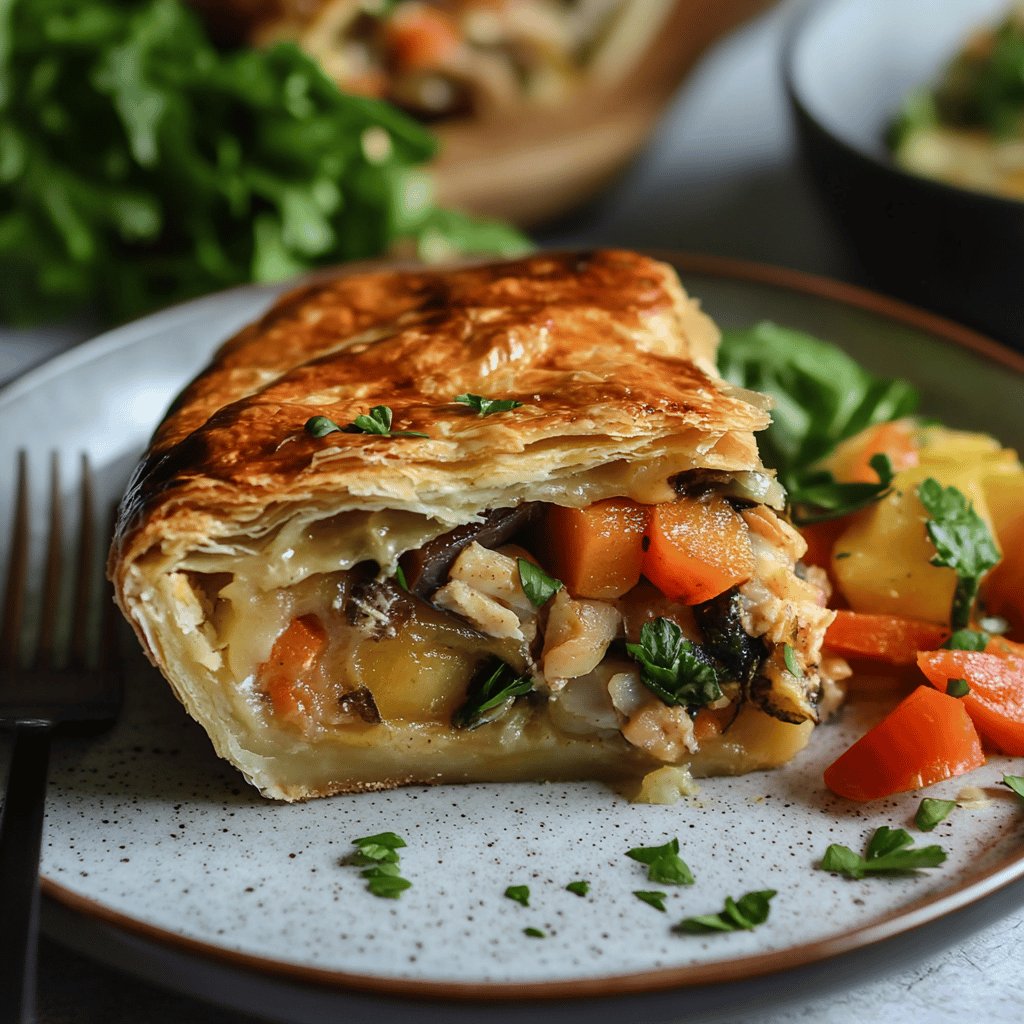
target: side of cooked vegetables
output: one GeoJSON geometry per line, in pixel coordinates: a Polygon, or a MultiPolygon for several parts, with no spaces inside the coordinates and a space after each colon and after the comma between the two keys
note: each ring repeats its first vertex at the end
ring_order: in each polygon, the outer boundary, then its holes
{"type": "Polygon", "coordinates": [[[523,251],[527,242],[514,230],[437,208],[425,169],[436,148],[430,132],[383,102],[342,94],[311,59],[292,45],[224,53],[213,46],[197,16],[178,0],[14,0],[0,7],[0,270],[5,284],[0,300],[0,319],[30,321],[56,317],[93,304],[106,319],[121,320],[175,300],[248,281],[276,281],[317,265],[382,255],[402,241],[425,257],[443,253],[523,251]]]}
{"type": "Polygon", "coordinates": [[[805,562],[827,570],[838,612],[824,639],[828,652],[870,664],[918,686],[881,722],[825,771],[825,783],[838,794],[863,801],[922,786],[975,768],[985,760],[980,741],[1008,753],[1024,754],[1024,650],[1006,640],[989,637],[985,630],[1024,629],[1024,470],[1016,454],[988,436],[923,423],[909,415],[917,399],[907,385],[875,380],[832,347],[800,333],[765,324],[749,331],[727,333],[723,342],[723,368],[735,383],[770,391],[776,407],[765,453],[790,489],[791,510],[808,544],[805,562]],[[934,688],[924,685],[918,666],[934,688]]]}

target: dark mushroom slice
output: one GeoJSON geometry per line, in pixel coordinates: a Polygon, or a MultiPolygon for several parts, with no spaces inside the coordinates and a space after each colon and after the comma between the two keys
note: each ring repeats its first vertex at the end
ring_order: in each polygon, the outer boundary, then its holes
{"type": "Polygon", "coordinates": [[[708,601],[693,607],[694,618],[703,634],[705,647],[725,671],[727,677],[740,683],[744,690],[755,677],[768,652],[763,638],[750,636],[743,627],[740,598],[737,590],[734,588],[708,601]]]}
{"type": "Polygon", "coordinates": [[[489,549],[499,547],[528,526],[539,510],[538,503],[526,503],[516,507],[495,509],[485,512],[481,523],[462,526],[430,541],[421,548],[405,553],[401,559],[401,566],[410,592],[425,600],[447,581],[452,566],[464,548],[474,541],[489,549]]]}
{"type": "Polygon", "coordinates": [[[369,724],[379,724],[382,719],[371,692],[364,685],[354,690],[342,694],[338,702],[341,710],[345,715],[360,719],[369,724]]]}

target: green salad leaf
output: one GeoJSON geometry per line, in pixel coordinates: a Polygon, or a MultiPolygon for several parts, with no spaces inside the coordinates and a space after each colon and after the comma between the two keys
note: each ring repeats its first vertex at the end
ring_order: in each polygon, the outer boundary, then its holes
{"type": "Polygon", "coordinates": [[[385,254],[400,244],[429,259],[461,252],[522,253],[529,245],[516,230],[438,208],[425,165],[437,152],[430,131],[384,102],[342,93],[311,58],[289,43],[262,50],[222,51],[213,46],[199,17],[179,0],[8,0],[0,6],[0,200],[0,320],[28,322],[56,318],[88,306],[108,320],[122,320],[169,302],[245,282],[277,281],[312,267],[385,254]]]}

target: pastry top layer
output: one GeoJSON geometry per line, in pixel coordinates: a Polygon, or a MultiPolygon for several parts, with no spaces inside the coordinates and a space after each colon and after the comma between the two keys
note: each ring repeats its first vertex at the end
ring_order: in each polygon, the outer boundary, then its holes
{"type": "Polygon", "coordinates": [[[768,425],[764,402],[718,379],[713,363],[719,332],[682,289],[671,267],[633,252],[601,251],[590,253],[541,254],[511,262],[438,270],[393,270],[346,274],[298,288],[220,348],[210,365],[176,400],[138,468],[122,507],[114,556],[131,559],[154,545],[209,543],[219,537],[264,534],[296,508],[320,517],[351,509],[402,509],[452,524],[470,521],[483,509],[530,499],[582,505],[614,493],[651,500],[653,483],[642,470],[653,466],[664,490],[668,472],[700,467],[727,470],[761,469],[752,432],[768,425]],[[343,426],[378,404],[394,410],[393,430],[422,431],[428,439],[335,432],[317,440],[302,428],[310,417],[323,414],[343,426]],[[464,392],[522,401],[515,411],[483,417],[453,399],[464,392]]]}

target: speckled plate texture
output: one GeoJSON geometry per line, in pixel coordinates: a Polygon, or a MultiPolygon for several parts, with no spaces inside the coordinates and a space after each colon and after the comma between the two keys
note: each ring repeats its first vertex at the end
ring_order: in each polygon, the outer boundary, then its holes
{"type": "MultiPolygon", "coordinates": [[[[301,984],[412,995],[499,998],[596,995],[732,980],[809,963],[886,938],[956,909],[1024,875],[1024,805],[998,784],[1004,771],[1024,773],[1024,762],[997,757],[971,775],[933,787],[927,795],[952,799],[967,784],[983,787],[990,800],[978,809],[959,808],[929,836],[914,832],[918,843],[939,842],[950,854],[945,866],[913,876],[848,881],[816,868],[832,841],[861,850],[872,830],[883,824],[911,828],[920,792],[861,806],[831,796],[821,784],[821,770],[887,706],[877,698],[856,700],[789,766],[774,772],[700,782],[699,793],[672,807],[635,805],[601,784],[476,785],[338,797],[291,806],[266,802],[212,752],[204,733],[184,713],[126,635],[127,701],[122,722],[103,738],[60,742],[54,753],[42,869],[45,894],[96,927],[115,928],[205,961],[245,966],[301,984]],[[401,871],[414,884],[398,901],[374,898],[347,859],[353,838],[392,829],[406,839],[401,871]],[[673,934],[671,926],[685,916],[719,911],[726,896],[777,889],[768,923],[752,932],[700,936],[673,934]],[[662,844],[675,836],[697,880],[691,887],[656,885],[626,853],[632,846],[662,844]],[[632,895],[640,888],[667,892],[665,914],[632,895]],[[502,896],[509,885],[529,885],[528,908],[502,896]],[[590,881],[590,894],[580,898],[564,888],[577,878],[590,881]]],[[[249,288],[197,301],[113,332],[32,372],[0,395],[0,466],[13,467],[15,449],[26,445],[38,465],[50,449],[87,451],[99,470],[101,490],[113,500],[173,394],[202,366],[217,343],[266,307],[271,291],[249,288]]],[[[838,342],[877,373],[912,378],[924,392],[926,409],[957,425],[987,429],[1018,448],[1024,444],[1020,359],[954,328],[854,290],[763,268],[678,257],[684,282],[723,326],[745,325],[766,317],[838,342]]],[[[0,529],[6,530],[12,480],[0,473],[0,529]]]]}

